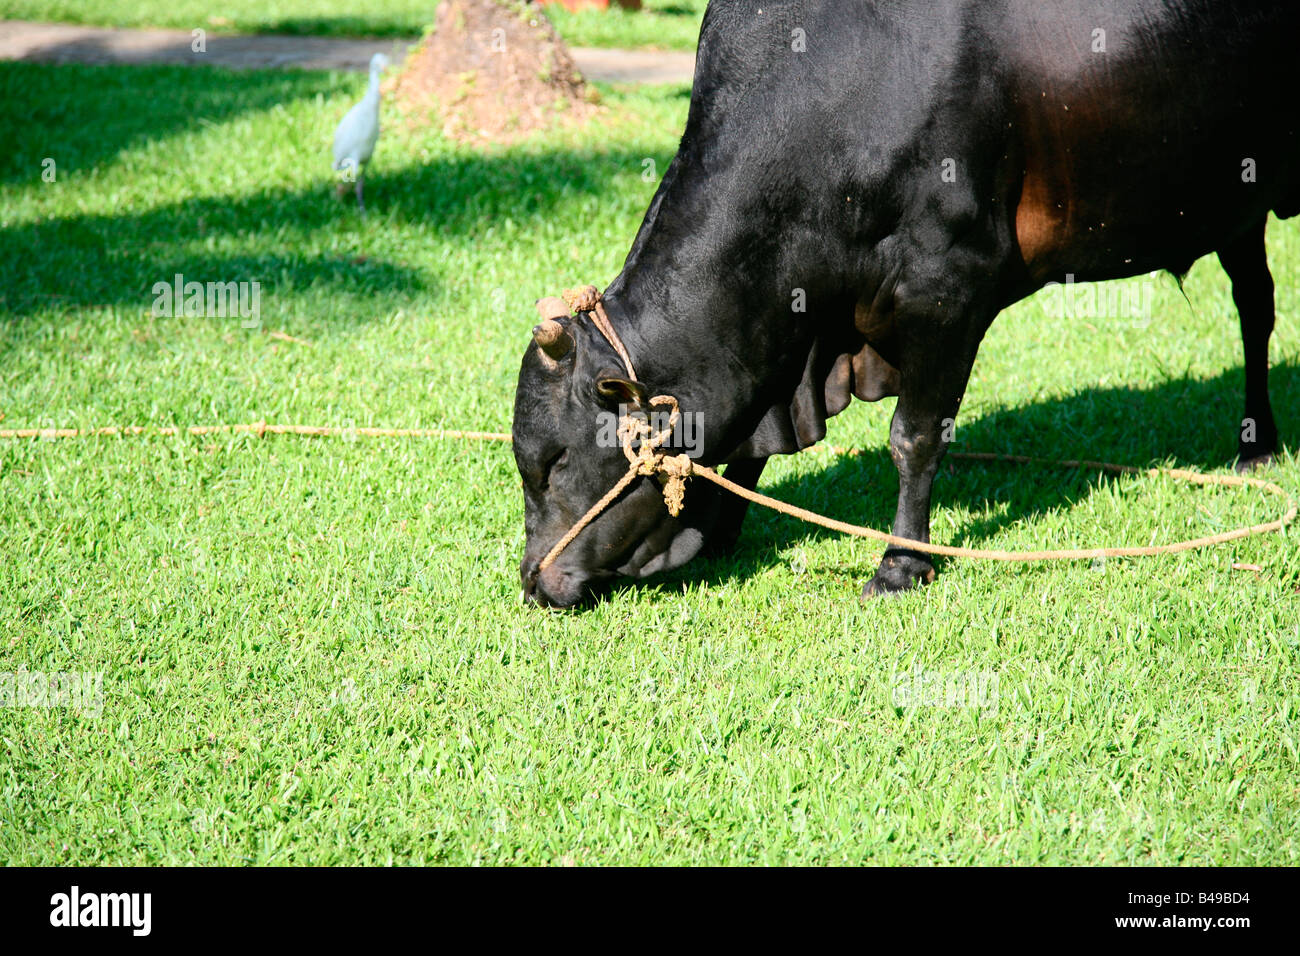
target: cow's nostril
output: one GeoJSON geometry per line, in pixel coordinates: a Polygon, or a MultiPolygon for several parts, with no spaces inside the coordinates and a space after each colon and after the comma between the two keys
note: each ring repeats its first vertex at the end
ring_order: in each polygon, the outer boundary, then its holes
{"type": "Polygon", "coordinates": [[[525,576],[521,599],[523,604],[539,607],[551,607],[553,602],[548,594],[541,585],[539,579],[540,575],[535,571],[525,576]]]}
{"type": "Polygon", "coordinates": [[[522,575],[523,596],[525,600],[534,599],[537,586],[538,575],[539,575],[538,567],[535,563],[529,570],[525,571],[522,575]]]}

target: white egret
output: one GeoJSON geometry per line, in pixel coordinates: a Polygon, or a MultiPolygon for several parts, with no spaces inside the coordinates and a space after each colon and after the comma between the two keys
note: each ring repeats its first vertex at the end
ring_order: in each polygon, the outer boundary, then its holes
{"type": "MultiPolygon", "coordinates": [[[[345,179],[355,179],[355,193],[360,211],[364,216],[363,188],[364,168],[373,154],[379,133],[380,74],[389,64],[388,56],[377,52],[370,61],[369,85],[364,98],[350,109],[336,129],[333,146],[334,158],[333,169],[342,171],[345,179]]],[[[339,196],[345,192],[346,186],[340,183],[339,196]]]]}

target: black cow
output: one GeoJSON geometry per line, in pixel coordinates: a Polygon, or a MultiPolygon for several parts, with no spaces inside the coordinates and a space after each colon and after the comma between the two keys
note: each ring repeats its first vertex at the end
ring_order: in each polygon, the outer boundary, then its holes
{"type": "MultiPolygon", "coordinates": [[[[752,488],[770,454],[797,452],[825,436],[825,420],[851,401],[897,395],[889,442],[901,479],[894,534],[928,542],[931,487],[981,339],[999,311],[1052,281],[1117,279],[1163,268],[1182,275],[1199,256],[1215,251],[1232,281],[1245,347],[1246,397],[1241,462],[1267,458],[1278,441],[1266,387],[1274,292],[1263,245],[1266,218],[1300,213],[1300,130],[1294,48],[1300,37],[1300,5],[1293,0],[880,0],[738,2],[712,2],[704,19],[687,128],[619,275],[604,293],[604,303],[642,381],[628,381],[612,348],[581,314],[524,355],[515,404],[514,448],[525,491],[527,546],[521,570],[525,594],[539,604],[572,606],[598,581],[618,575],[640,576],[682,565],[708,542],[724,548],[737,536],[744,505],[697,480],[679,517],[668,516],[653,478],[640,479],[539,576],[539,558],[627,469],[621,449],[595,441],[600,414],[661,392],[674,395],[702,429],[703,463],[728,463],[727,475],[752,488]]],[[[888,548],[863,597],[909,588],[935,575],[922,553],[888,548]]]]}

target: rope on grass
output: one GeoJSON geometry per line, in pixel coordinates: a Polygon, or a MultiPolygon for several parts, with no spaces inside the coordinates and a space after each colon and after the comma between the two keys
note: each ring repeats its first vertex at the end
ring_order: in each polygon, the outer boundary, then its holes
{"type": "Polygon", "coordinates": [[[785,503],[740,486],[707,467],[695,466],[692,472],[743,498],[795,518],[850,535],[878,540],[895,547],[943,556],[1010,562],[1029,562],[1151,556],[1188,551],[1250,536],[1280,531],[1297,516],[1297,505],[1285,490],[1274,483],[1246,476],[1208,475],[1181,469],[1159,468],[1144,469],[1111,463],[1070,460],[1059,461],[989,453],[950,453],[952,457],[974,460],[1040,464],[1063,467],[1093,467],[1114,473],[1141,474],[1153,477],[1162,475],[1194,484],[1258,488],[1286,499],[1289,507],[1282,517],[1274,521],[1239,528],[1209,536],[1152,546],[1091,548],[1025,551],[968,548],[939,545],[902,538],[866,527],[850,524],[785,503]]]}
{"type": "Polygon", "coordinates": [[[219,434],[250,433],[261,437],[266,434],[284,434],[319,437],[334,436],[436,438],[511,442],[509,433],[444,429],[399,429],[341,426],[321,426],[274,424],[259,421],[252,423],[207,425],[186,427],[168,426],[109,426],[91,429],[60,429],[48,428],[0,429],[0,439],[28,439],[35,438],[48,440],[87,437],[154,436],[162,437],[183,434],[199,436],[219,434]]]}

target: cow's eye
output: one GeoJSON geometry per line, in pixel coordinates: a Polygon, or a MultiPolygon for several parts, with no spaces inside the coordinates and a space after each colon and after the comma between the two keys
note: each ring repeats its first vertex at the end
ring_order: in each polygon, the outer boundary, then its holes
{"type": "Polygon", "coordinates": [[[543,468],[540,486],[543,491],[548,488],[552,474],[558,468],[562,466],[567,459],[568,453],[568,448],[562,450],[550,459],[543,468]]]}

